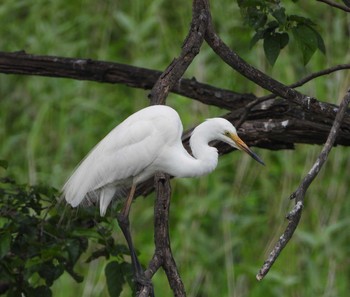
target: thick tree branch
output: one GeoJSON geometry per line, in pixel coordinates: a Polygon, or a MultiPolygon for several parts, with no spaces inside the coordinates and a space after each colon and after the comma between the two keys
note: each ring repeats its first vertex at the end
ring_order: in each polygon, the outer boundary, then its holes
{"type": "Polygon", "coordinates": [[[266,75],[266,74],[257,69],[246,62],[225,44],[221,39],[215,32],[212,26],[208,26],[208,29],[206,33],[206,40],[218,56],[225,62],[239,73],[260,86],[265,89],[270,91],[274,94],[290,100],[299,104],[302,104],[305,96],[295,90],[288,87],[266,75]]]}
{"type": "MultiPolygon", "coordinates": [[[[24,52],[18,52],[14,53],[0,52],[0,73],[22,75],[32,75],[53,77],[70,78],[80,80],[86,80],[107,83],[119,83],[131,87],[151,90],[158,79],[161,76],[162,72],[154,70],[117,63],[74,58],[66,58],[54,56],[42,56],[27,54],[24,52]]],[[[205,104],[208,104],[228,109],[232,109],[242,107],[255,98],[253,94],[241,94],[228,90],[221,89],[205,84],[197,82],[195,79],[182,79],[174,84],[171,92],[197,100],[205,104]]]]}
{"type": "MultiPolygon", "coordinates": [[[[155,261],[150,262],[150,267],[154,267],[154,264],[160,265],[158,259],[164,259],[162,264],[167,275],[170,286],[173,291],[175,296],[185,296],[185,289],[177,269],[176,264],[171,251],[169,232],[169,220],[170,204],[171,190],[168,176],[161,173],[157,175],[157,180],[156,180],[158,200],[155,204],[155,216],[154,220],[155,230],[159,231],[155,233],[155,261]]],[[[154,271],[154,268],[149,268],[153,271],[154,271]]]]}
{"type": "MultiPolygon", "coordinates": [[[[155,248],[154,256],[149,264],[149,269],[145,275],[151,277],[162,266],[167,276],[171,288],[175,296],[181,297],[186,296],[185,290],[174,260],[170,247],[169,228],[169,216],[171,192],[169,178],[168,174],[158,173],[155,177],[156,190],[154,234],[155,248]]],[[[184,42],[180,56],[171,63],[158,79],[150,93],[151,104],[165,104],[165,100],[168,94],[180,79],[199,51],[203,41],[208,19],[206,6],[205,8],[200,1],[194,0],[191,27],[189,33],[184,42]]],[[[145,285],[140,291],[139,296],[147,296],[149,293],[145,285]]]]}
{"type": "MultiPolygon", "coordinates": [[[[27,54],[23,51],[14,53],[0,52],[0,73],[22,75],[33,75],[54,77],[69,78],[80,80],[87,80],[108,83],[119,83],[136,88],[151,89],[161,74],[160,71],[138,67],[112,62],[97,61],[88,59],[68,58],[53,56],[42,56],[27,54]]],[[[198,82],[194,79],[187,79],[181,78],[173,87],[171,92],[197,100],[205,104],[217,106],[221,108],[232,109],[237,109],[245,106],[252,107],[264,101],[278,97],[274,94],[257,98],[252,94],[242,94],[208,85],[198,82]]],[[[294,88],[303,85],[311,80],[321,76],[327,75],[336,71],[350,69],[350,64],[341,64],[310,74],[287,87],[294,88]]],[[[312,108],[311,104],[308,108],[312,108]]]]}
{"type": "MultiPolygon", "coordinates": [[[[42,56],[27,54],[23,52],[14,53],[0,52],[0,73],[23,75],[32,75],[67,78],[71,78],[79,80],[87,80],[108,83],[121,83],[136,88],[151,89],[161,74],[159,71],[117,63],[111,62],[96,61],[87,59],[82,59],[66,58],[54,56],[42,56]]],[[[197,100],[205,104],[211,105],[232,110],[237,110],[244,106],[248,111],[256,105],[270,99],[278,97],[273,94],[257,98],[252,94],[241,94],[198,82],[194,79],[182,79],[172,87],[171,92],[197,100]]],[[[315,78],[332,73],[336,71],[350,69],[350,64],[341,64],[313,73],[288,86],[294,88],[304,84],[315,78]]],[[[333,106],[317,101],[317,105],[322,105],[321,115],[325,113],[333,108],[333,106]]],[[[314,110],[318,113],[318,108],[314,109],[312,102],[306,110],[314,110]]]]}
{"type": "Polygon", "coordinates": [[[205,39],[209,45],[220,58],[239,73],[260,86],[272,92],[273,93],[282,97],[301,104],[304,99],[304,95],[292,89],[273,79],[254,67],[243,60],[240,56],[227,46],[224,42],[216,33],[213,26],[212,22],[209,22],[208,29],[206,32],[205,39]]]}
{"type": "Polygon", "coordinates": [[[294,207],[287,216],[289,222],[284,232],[281,236],[257,275],[257,279],[260,280],[266,275],[278,257],[281,252],[293,235],[299,223],[301,216],[305,198],[306,191],[318,174],[327,159],[328,155],[334,144],[338,135],[342,121],[350,101],[350,90],[349,88],[341,103],[338,112],[326,142],[316,161],[305,177],[303,179],[296,191],[291,194],[290,198],[295,200],[296,203],[294,207]]]}

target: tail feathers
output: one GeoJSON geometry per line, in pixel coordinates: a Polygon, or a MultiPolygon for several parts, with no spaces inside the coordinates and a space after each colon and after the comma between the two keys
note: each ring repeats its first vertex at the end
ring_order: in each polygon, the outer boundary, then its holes
{"type": "Polygon", "coordinates": [[[87,193],[80,191],[70,191],[64,188],[63,196],[68,203],[73,207],[77,207],[79,205],[84,206],[88,206],[95,205],[99,202],[100,211],[100,215],[103,216],[106,214],[107,209],[110,204],[112,200],[118,200],[120,201],[126,198],[130,187],[121,187],[110,185],[94,190],[87,193]]]}
{"type": "Polygon", "coordinates": [[[116,188],[114,187],[105,187],[103,188],[102,188],[99,199],[100,209],[100,215],[103,216],[104,216],[109,205],[116,191],[116,188]]]}
{"type": "MultiPolygon", "coordinates": [[[[66,200],[72,207],[76,207],[80,204],[83,203],[87,203],[83,200],[85,199],[87,194],[91,192],[95,192],[89,183],[91,181],[90,180],[86,178],[84,180],[83,176],[79,176],[76,171],[69,179],[66,183],[63,188],[63,194],[66,200]]],[[[93,200],[94,196],[97,196],[97,193],[92,194],[94,195],[88,195],[93,197],[87,197],[93,200]]]]}

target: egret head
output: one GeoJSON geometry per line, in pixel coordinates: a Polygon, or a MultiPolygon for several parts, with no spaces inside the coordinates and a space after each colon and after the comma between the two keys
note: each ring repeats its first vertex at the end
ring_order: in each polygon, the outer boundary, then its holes
{"type": "Polygon", "coordinates": [[[230,122],[225,119],[221,118],[215,118],[208,121],[215,121],[215,125],[212,126],[216,126],[215,132],[216,136],[215,138],[228,144],[233,147],[237,149],[245,152],[251,156],[255,160],[263,165],[265,165],[261,158],[252,151],[243,141],[238,135],[236,129],[230,122]]]}

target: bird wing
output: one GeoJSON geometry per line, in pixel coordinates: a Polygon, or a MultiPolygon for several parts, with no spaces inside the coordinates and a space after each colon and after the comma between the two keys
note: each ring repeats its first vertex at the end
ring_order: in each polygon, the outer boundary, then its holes
{"type": "Polygon", "coordinates": [[[164,140],[161,134],[157,133],[155,125],[150,120],[126,120],[114,129],[103,139],[99,142],[79,165],[64,186],[63,189],[66,200],[74,207],[80,204],[86,195],[88,193],[106,186],[130,185],[133,177],[139,174],[146,168],[156,159],[159,152],[158,150],[164,140]]]}

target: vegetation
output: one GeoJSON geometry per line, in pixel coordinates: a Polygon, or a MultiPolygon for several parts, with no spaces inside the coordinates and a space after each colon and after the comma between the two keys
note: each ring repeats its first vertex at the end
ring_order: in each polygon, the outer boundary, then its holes
{"type": "MultiPolygon", "coordinates": [[[[12,286],[7,296],[19,296],[14,284],[24,287],[28,296],[51,296],[45,285],[51,287],[52,296],[109,296],[113,281],[105,278],[120,268],[123,272],[128,270],[126,251],[121,245],[124,241],[110,210],[107,218],[100,218],[94,209],[72,211],[57,203],[58,192],[52,188],[59,189],[74,167],[99,140],[130,113],[148,105],[147,91],[133,89],[120,85],[111,85],[65,79],[0,75],[0,159],[7,160],[8,168],[2,163],[0,193],[0,283],[9,280],[5,269],[23,269],[25,279],[10,279],[12,286]],[[15,251],[19,240],[28,247],[24,255],[15,251]],[[47,248],[45,252],[36,244],[40,240],[47,248]],[[29,230],[19,229],[27,223],[29,230]],[[29,226],[40,226],[35,231],[29,226]]],[[[284,217],[290,208],[289,196],[311,165],[321,147],[298,145],[294,151],[271,151],[257,150],[267,165],[264,169],[248,158],[234,153],[222,157],[214,174],[197,179],[172,180],[171,230],[172,248],[189,296],[346,296],[350,289],[349,247],[350,201],[346,196],[350,182],[348,148],[338,147],[333,150],[323,171],[309,190],[302,222],[291,242],[263,281],[257,283],[255,275],[265,258],[270,246],[278,237],[285,225],[284,217]]],[[[129,1],[4,0],[0,8],[0,51],[24,51],[32,53],[113,61],[161,70],[178,54],[191,19],[190,2],[186,1],[129,1]]],[[[314,1],[282,1],[287,15],[300,15],[316,23],[308,28],[324,40],[325,49],[317,36],[311,47],[314,52],[300,50],[299,34],[274,26],[274,33],[284,46],[287,33],[289,44],[277,52],[273,39],[264,34],[269,23],[274,21],[273,10],[267,15],[263,34],[250,27],[238,4],[253,1],[210,1],[216,29],[229,45],[248,62],[286,84],[291,84],[306,74],[349,61],[349,16],[344,12],[314,1]]],[[[194,77],[199,81],[235,91],[264,95],[265,91],[238,75],[217,59],[208,47],[204,47],[185,75],[194,77]]],[[[132,208],[131,219],[135,243],[142,263],[147,264],[153,251],[153,193],[145,199],[137,199],[132,208]]],[[[344,71],[314,80],[299,90],[324,101],[338,104],[349,85],[350,71],[344,71]]],[[[208,117],[222,115],[225,111],[171,94],[166,102],[177,109],[187,129],[208,117]]],[[[164,296],[172,296],[164,275],[158,273],[154,279],[155,291],[164,296]]],[[[116,274],[115,282],[126,276],[117,286],[125,286],[121,296],[130,296],[130,275],[126,272],[116,274]]]]}

